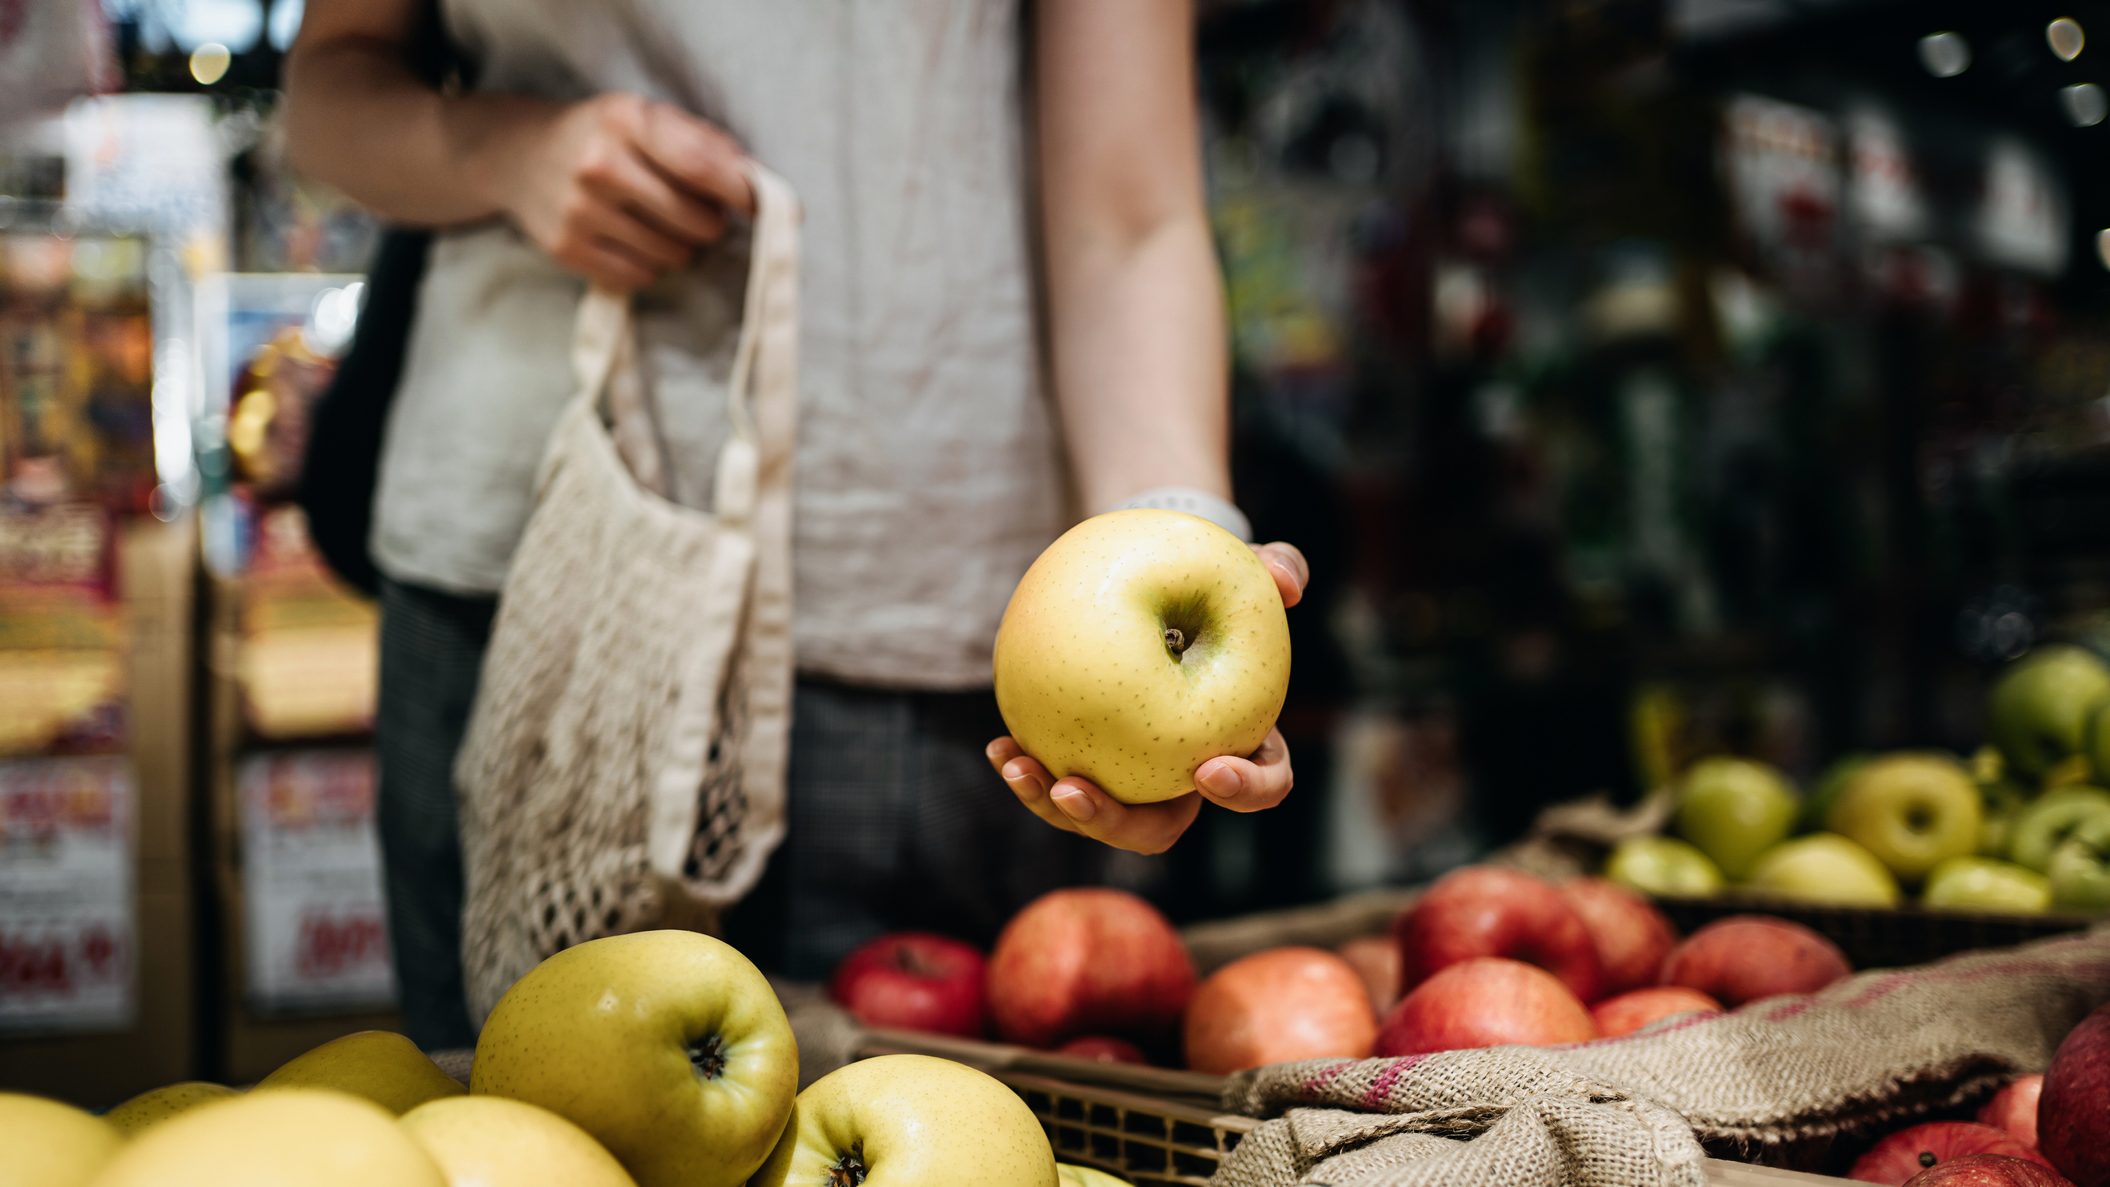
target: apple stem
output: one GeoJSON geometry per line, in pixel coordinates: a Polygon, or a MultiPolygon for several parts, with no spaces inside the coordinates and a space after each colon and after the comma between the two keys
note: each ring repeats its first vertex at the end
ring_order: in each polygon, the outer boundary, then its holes
{"type": "Polygon", "coordinates": [[[722,1076],[726,1061],[723,1038],[719,1035],[713,1034],[688,1045],[687,1052],[690,1061],[697,1074],[705,1080],[716,1080],[722,1076]]]}
{"type": "Polygon", "coordinates": [[[1166,645],[1171,652],[1176,655],[1183,653],[1187,646],[1187,641],[1184,634],[1179,628],[1167,626],[1164,631],[1164,638],[1166,645]]]}
{"type": "Polygon", "coordinates": [[[853,1143],[850,1151],[840,1157],[835,1166],[830,1169],[826,1187],[857,1187],[865,1183],[868,1172],[862,1158],[862,1143],[853,1143]]]}

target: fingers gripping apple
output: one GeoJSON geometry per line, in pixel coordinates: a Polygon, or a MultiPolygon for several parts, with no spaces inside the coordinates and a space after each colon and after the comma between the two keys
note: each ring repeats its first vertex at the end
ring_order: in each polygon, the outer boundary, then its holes
{"type": "Polygon", "coordinates": [[[1096,516],[1067,531],[1033,563],[1014,593],[996,637],[994,675],[997,702],[1013,738],[1056,777],[1086,777],[1117,799],[1133,805],[1174,799],[1194,791],[1195,770],[1211,757],[1251,754],[1267,738],[1286,696],[1290,656],[1286,614],[1274,579],[1250,547],[1222,528],[1193,515],[1160,510],[1124,510],[1096,516]]]}

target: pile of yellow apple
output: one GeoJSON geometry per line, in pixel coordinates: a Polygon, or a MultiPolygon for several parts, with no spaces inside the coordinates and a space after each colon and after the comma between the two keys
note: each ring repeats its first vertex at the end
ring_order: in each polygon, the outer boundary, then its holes
{"type": "Polygon", "coordinates": [[[700,933],[661,931],[597,940],[560,953],[523,977],[496,1006],[481,1035],[466,1089],[403,1036],[369,1031],[340,1038],[292,1060],[246,1092],[200,1082],[148,1091],[100,1116],[33,1096],[0,1094],[0,1181],[10,1187],[287,1187],[772,1187],[854,1183],[874,1187],[983,1183],[1038,1187],[1125,1187],[1097,1171],[1058,1165],[1040,1123],[1025,1103],[997,1080],[959,1063],[912,1054],[851,1063],[797,1092],[798,1054],[786,1012],[761,973],[733,948],[700,933]]]}
{"type": "Polygon", "coordinates": [[[1762,763],[1727,756],[1703,759],[1686,770],[1677,788],[1671,835],[1628,839],[1613,850],[1603,872],[1613,880],[1661,897],[1708,897],[1730,886],[1769,897],[1842,905],[1895,906],[1911,892],[1927,907],[2013,914],[2110,911],[2110,766],[2110,667],[2082,648],[2056,647],[2034,652],[2002,672],[1987,705],[1991,744],[1969,758],[1924,751],[1849,756],[1834,763],[1804,797],[1779,771],[1762,763]]]}

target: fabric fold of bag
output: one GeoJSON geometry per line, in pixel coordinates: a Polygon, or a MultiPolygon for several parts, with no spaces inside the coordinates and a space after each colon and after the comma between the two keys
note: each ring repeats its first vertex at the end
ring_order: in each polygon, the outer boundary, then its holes
{"type": "Polygon", "coordinates": [[[790,510],[796,412],[799,254],[797,202],[786,184],[763,168],[749,167],[757,202],[745,301],[727,388],[728,434],[707,511],[674,502],[626,298],[594,290],[582,301],[573,353],[579,391],[554,428],[538,476],[535,503],[503,588],[477,700],[457,766],[465,864],[464,963],[474,1017],[483,1018],[515,979],[556,950],[597,937],[664,925],[711,929],[719,911],[749,891],[782,835],[792,681],[790,510]]]}
{"type": "Polygon", "coordinates": [[[2004,951],[1969,954],[1918,968],[1865,972],[1813,995],[1772,998],[1723,1015],[1687,1015],[1628,1036],[1563,1048],[1506,1047],[1385,1059],[1308,1061],[1245,1072],[1227,1084],[1224,1105],[1232,1111],[1270,1119],[1240,1143],[1213,1181],[1223,1187],[1406,1187],[1419,1184],[1696,1187],[1704,1182],[1703,1149],[1780,1162],[1837,1138],[1970,1101],[2017,1074],[2043,1070],[2065,1032],[2110,997],[2110,926],[2004,951]]]}

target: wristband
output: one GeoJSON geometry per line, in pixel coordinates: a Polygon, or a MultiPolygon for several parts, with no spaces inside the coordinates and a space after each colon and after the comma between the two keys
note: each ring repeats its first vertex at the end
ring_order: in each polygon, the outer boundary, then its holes
{"type": "Polygon", "coordinates": [[[1123,502],[1118,509],[1151,508],[1185,512],[1213,522],[1246,542],[1251,543],[1252,531],[1248,518],[1231,502],[1196,488],[1181,486],[1163,486],[1145,491],[1123,502]]]}

